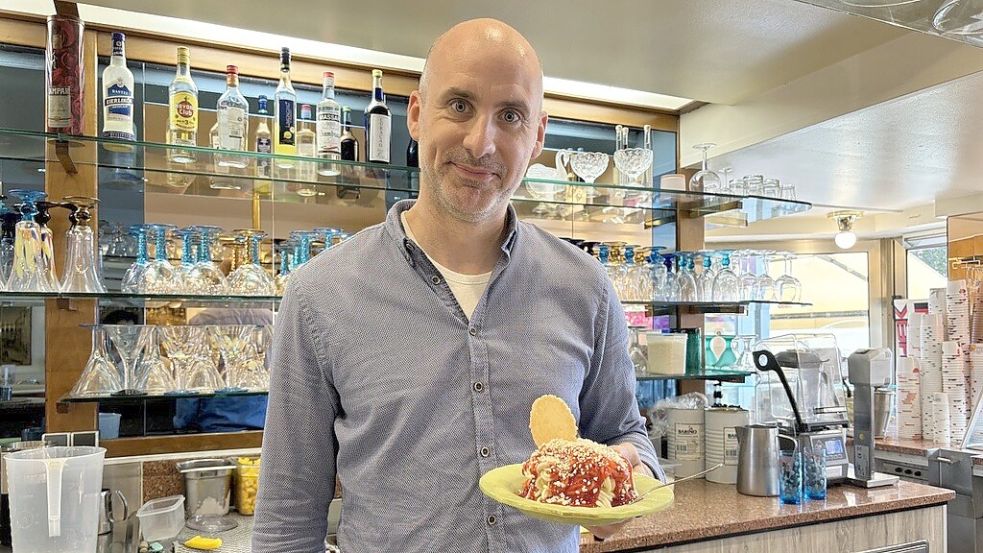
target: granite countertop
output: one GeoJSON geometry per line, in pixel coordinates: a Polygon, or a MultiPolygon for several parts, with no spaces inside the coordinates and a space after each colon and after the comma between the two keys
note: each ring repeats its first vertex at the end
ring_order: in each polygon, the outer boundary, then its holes
{"type": "Polygon", "coordinates": [[[881,438],[875,438],[876,449],[910,455],[926,455],[931,451],[944,447],[950,447],[943,444],[939,444],[929,440],[919,439],[905,439],[892,436],[888,436],[881,438]]]}
{"type": "Polygon", "coordinates": [[[955,496],[954,492],[901,480],[896,486],[868,490],[845,485],[831,486],[826,501],[808,501],[798,506],[780,504],[777,497],[756,497],[737,494],[736,486],[710,483],[703,480],[682,482],[675,488],[675,504],[667,510],[632,521],[617,535],[603,542],[595,542],[591,534],[584,534],[581,539],[581,553],[595,553],[661,546],[721,538],[731,535],[770,530],[901,510],[943,504],[955,496]]]}

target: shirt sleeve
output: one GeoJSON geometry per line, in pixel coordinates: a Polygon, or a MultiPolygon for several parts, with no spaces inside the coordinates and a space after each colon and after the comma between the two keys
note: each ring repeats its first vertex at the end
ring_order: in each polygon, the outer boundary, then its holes
{"type": "Polygon", "coordinates": [[[595,341],[590,370],[579,398],[581,411],[580,429],[583,436],[598,442],[610,445],[628,442],[635,447],[642,462],[650,468],[655,476],[664,482],[667,478],[658,461],[658,457],[645,428],[644,420],[639,411],[635,397],[636,379],[628,351],[628,330],[625,314],[610,282],[605,279],[606,286],[595,325],[595,341]]]}
{"type": "Polygon", "coordinates": [[[334,494],[337,448],[333,422],[340,410],[339,399],[330,377],[330,366],[324,361],[328,358],[320,335],[313,331],[313,320],[305,305],[309,303],[299,273],[288,287],[278,312],[273,342],[269,399],[262,449],[262,459],[251,549],[255,553],[324,553],[328,507],[334,494]]]}

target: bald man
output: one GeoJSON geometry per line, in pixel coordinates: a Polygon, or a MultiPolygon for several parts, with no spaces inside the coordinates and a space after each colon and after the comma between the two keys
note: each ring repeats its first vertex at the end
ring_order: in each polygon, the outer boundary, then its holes
{"type": "MultiPolygon", "coordinates": [[[[636,405],[624,313],[603,268],[587,254],[532,225],[518,221],[509,200],[529,164],[543,149],[547,118],[543,108],[542,72],[536,52],[518,32],[500,21],[481,19],[458,24],[439,38],[430,51],[419,86],[409,99],[407,126],[418,143],[421,178],[419,200],[396,203],[383,224],[371,227],[317,257],[293,274],[277,317],[259,496],[252,544],[255,553],[322,553],[327,511],[338,476],[344,499],[337,542],[344,552],[577,552],[580,538],[576,527],[538,521],[484,497],[476,484],[481,475],[497,466],[524,462],[535,448],[528,427],[529,406],[542,394],[560,395],[573,410],[582,436],[617,448],[638,470],[663,477],[636,405]]],[[[600,540],[618,531],[615,526],[591,529],[600,540]]]]}

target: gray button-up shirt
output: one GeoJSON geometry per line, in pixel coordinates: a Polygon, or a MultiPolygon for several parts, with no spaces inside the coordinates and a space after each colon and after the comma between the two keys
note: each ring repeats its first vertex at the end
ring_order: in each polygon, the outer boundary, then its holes
{"type": "Polygon", "coordinates": [[[408,200],[394,205],[384,223],[363,230],[342,244],[320,254],[292,275],[276,321],[268,412],[262,451],[263,460],[253,539],[254,553],[321,553],[336,474],[342,485],[343,504],[338,540],[344,552],[576,552],[579,544],[578,527],[539,521],[484,497],[477,484],[481,475],[498,466],[524,462],[535,448],[528,426],[529,406],[542,394],[557,394],[571,406],[582,436],[605,444],[634,443],[645,463],[663,477],[634,399],[635,377],[628,354],[626,321],[620,304],[602,266],[584,252],[530,224],[518,221],[510,206],[506,241],[487,288],[469,322],[444,280],[417,245],[406,236],[398,215],[414,203],[408,200]]]}

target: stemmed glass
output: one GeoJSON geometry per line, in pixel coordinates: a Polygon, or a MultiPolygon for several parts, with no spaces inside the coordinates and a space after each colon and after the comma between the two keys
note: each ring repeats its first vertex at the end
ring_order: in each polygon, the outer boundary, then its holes
{"type": "Polygon", "coordinates": [[[158,294],[175,293],[175,275],[173,267],[168,259],[167,244],[167,233],[177,227],[167,224],[154,224],[148,226],[155,236],[155,259],[148,264],[142,276],[140,288],[141,293],[158,294]]]}
{"type": "Polygon", "coordinates": [[[792,262],[793,254],[786,252],[780,256],[784,259],[784,273],[777,279],[775,283],[778,299],[783,302],[796,302],[800,301],[801,295],[801,282],[796,278],[792,276],[792,262]]]}
{"type": "Polygon", "coordinates": [[[692,146],[696,149],[702,150],[702,163],[701,170],[696,173],[691,177],[689,185],[690,191],[700,192],[719,193],[723,185],[722,179],[716,172],[709,170],[707,161],[708,155],[708,150],[716,145],[712,143],[702,143],[692,146]]]}
{"type": "Polygon", "coordinates": [[[199,225],[191,228],[197,233],[199,241],[197,255],[197,260],[191,273],[191,279],[200,286],[201,293],[208,295],[223,295],[229,292],[229,284],[225,275],[218,266],[212,260],[212,245],[215,238],[221,231],[220,227],[199,225]]]}
{"type": "Polygon", "coordinates": [[[637,260],[634,265],[628,276],[635,294],[634,300],[641,301],[651,301],[652,294],[651,263],[651,248],[638,248],[634,256],[637,260]]]}
{"type": "Polygon", "coordinates": [[[224,386],[223,391],[246,391],[248,385],[254,382],[254,375],[250,373],[255,369],[255,365],[250,363],[250,344],[249,333],[252,327],[248,325],[214,325],[208,327],[213,342],[220,353],[223,367],[224,386]]]}
{"type": "Polygon", "coordinates": [[[741,354],[735,366],[736,369],[751,372],[758,371],[753,360],[753,349],[754,341],[758,338],[754,335],[740,335],[737,337],[742,343],[741,354]]]}
{"type": "Polygon", "coordinates": [[[197,294],[203,292],[204,284],[198,280],[199,274],[195,271],[196,267],[196,262],[194,249],[195,241],[199,241],[200,248],[200,235],[195,227],[189,227],[175,231],[175,232],[182,240],[181,262],[174,271],[175,280],[178,293],[197,294]]]}
{"type": "Polygon", "coordinates": [[[646,374],[648,365],[646,351],[642,348],[639,340],[641,331],[646,327],[630,326],[629,329],[630,334],[629,349],[629,355],[633,365],[636,376],[642,376],[646,374]]]}
{"type": "Polygon", "coordinates": [[[295,250],[296,255],[295,268],[304,265],[310,260],[311,254],[311,245],[314,239],[318,237],[318,233],[311,231],[304,231],[292,231],[290,234],[291,241],[295,242],[297,246],[295,250]]]}
{"type": "Polygon", "coordinates": [[[134,225],[129,228],[130,233],[137,237],[137,254],[136,259],[126,272],[122,280],[121,287],[122,292],[136,294],[143,292],[143,277],[149,265],[148,245],[147,234],[150,229],[150,225],[134,225]]]}
{"type": "Polygon", "coordinates": [[[212,360],[209,352],[205,327],[186,325],[176,325],[160,327],[163,337],[163,345],[172,364],[177,388],[184,392],[191,393],[211,393],[224,387],[223,380],[218,368],[212,360]]]}
{"type": "Polygon", "coordinates": [[[683,302],[695,302],[699,301],[698,289],[694,273],[694,254],[682,252],[679,257],[680,262],[677,266],[678,273],[677,276],[678,301],[683,302]]]}
{"type": "Polygon", "coordinates": [[[979,37],[983,32],[983,22],[980,17],[980,6],[978,0],[947,0],[938,8],[933,17],[932,22],[933,27],[941,34],[949,36],[962,36],[979,37]]]}
{"type": "Polygon", "coordinates": [[[119,371],[106,350],[106,336],[103,328],[95,324],[92,328],[92,351],[84,369],[79,379],[69,395],[76,398],[87,397],[97,397],[106,396],[118,393],[122,388],[119,371]]]}
{"type": "Polygon", "coordinates": [[[652,150],[643,148],[627,148],[615,151],[614,156],[615,165],[618,170],[629,177],[628,186],[645,186],[645,184],[635,180],[650,168],[653,162],[653,154],[652,150]]]}
{"type": "Polygon", "coordinates": [[[177,388],[173,376],[173,371],[168,360],[162,357],[160,353],[160,346],[158,338],[158,328],[154,326],[146,326],[139,339],[141,345],[137,346],[142,350],[142,355],[135,371],[138,376],[136,387],[140,392],[150,395],[162,395],[175,392],[177,388]]]}
{"type": "Polygon", "coordinates": [[[666,270],[665,280],[663,286],[664,296],[666,301],[679,301],[679,292],[678,277],[677,273],[674,269],[674,265],[678,267],[679,259],[679,254],[671,254],[664,254],[666,270]]]}
{"type": "Polygon", "coordinates": [[[137,379],[135,373],[136,362],[142,352],[145,342],[142,337],[147,327],[140,325],[125,325],[103,325],[120,358],[121,388],[117,395],[132,395],[141,393],[137,385],[137,379]]]}
{"type": "Polygon", "coordinates": [[[10,276],[14,258],[15,231],[15,227],[20,218],[20,214],[15,210],[8,207],[4,201],[7,196],[0,195],[0,234],[0,267],[0,290],[6,284],[10,276]]]}
{"type": "Polygon", "coordinates": [[[20,208],[21,220],[15,226],[14,259],[6,289],[12,292],[54,292],[58,289],[50,283],[47,262],[45,258],[40,225],[34,220],[38,210],[35,204],[47,196],[41,191],[15,189],[10,191],[11,195],[19,197],[23,200],[20,208]]]}
{"type": "Polygon", "coordinates": [[[312,230],[318,236],[324,241],[324,250],[327,250],[334,246],[334,239],[336,236],[340,237],[344,236],[347,237],[347,233],[340,229],[329,227],[319,227],[312,230]]]}
{"type": "Polygon", "coordinates": [[[760,276],[758,275],[755,287],[755,299],[762,301],[777,301],[775,280],[768,274],[769,266],[768,260],[769,255],[774,252],[763,251],[759,253],[763,262],[760,276]]]}
{"type": "MultiPolygon", "coordinates": [[[[279,252],[280,260],[280,268],[275,280],[276,291],[279,296],[283,294],[290,276],[291,267],[290,260],[295,244],[291,241],[284,241],[276,248],[279,252]]],[[[326,241],[326,248],[328,243],[326,241]]]]}
{"type": "Polygon", "coordinates": [[[734,253],[734,257],[739,259],[738,263],[739,275],[740,297],[741,301],[748,301],[756,299],[755,292],[756,294],[757,277],[754,272],[754,252],[750,250],[741,250],[734,253]]]}
{"type": "Polygon", "coordinates": [[[261,265],[260,256],[260,244],[266,233],[262,231],[253,229],[237,229],[236,232],[240,239],[246,242],[249,246],[249,260],[237,268],[229,277],[229,285],[234,293],[242,295],[273,296],[276,292],[275,282],[261,265]]]}
{"type": "Polygon", "coordinates": [[[699,252],[702,262],[702,271],[697,277],[697,285],[699,301],[708,302],[713,301],[713,284],[716,272],[713,268],[713,252],[704,250],[699,252]]]}
{"type": "Polygon", "coordinates": [[[63,199],[70,211],[71,228],[66,232],[67,243],[66,261],[64,269],[64,277],[61,290],[65,292],[98,293],[105,293],[107,288],[102,284],[99,272],[99,259],[93,232],[89,224],[91,217],[90,211],[99,201],[95,198],[76,196],[70,196],[63,199]]]}
{"type": "Polygon", "coordinates": [[[600,176],[607,170],[609,163],[609,158],[607,154],[598,152],[574,152],[570,158],[570,166],[574,173],[588,184],[585,195],[589,198],[595,198],[597,195],[597,190],[593,185],[596,179],[600,176]]]}
{"type": "Polygon", "coordinates": [[[57,291],[61,289],[61,283],[56,272],[53,238],[53,232],[47,224],[51,219],[51,209],[57,207],[68,207],[61,204],[52,203],[47,201],[40,201],[36,203],[38,212],[34,218],[39,225],[41,242],[42,246],[41,250],[44,270],[47,275],[46,279],[53,290],[57,291]]]}
{"type": "Polygon", "coordinates": [[[659,246],[652,246],[647,267],[649,270],[649,278],[651,282],[651,294],[647,299],[650,301],[667,301],[666,292],[667,270],[664,256],[659,252],[666,248],[659,246]]]}
{"type": "Polygon", "coordinates": [[[723,302],[735,302],[740,300],[740,295],[739,280],[736,274],[730,267],[730,252],[721,252],[721,268],[715,277],[713,288],[713,295],[714,301],[723,302]]]}
{"type": "Polygon", "coordinates": [[[721,179],[721,183],[720,192],[724,194],[734,194],[734,186],[729,176],[733,173],[733,168],[729,167],[725,167],[719,171],[721,179]]]}

